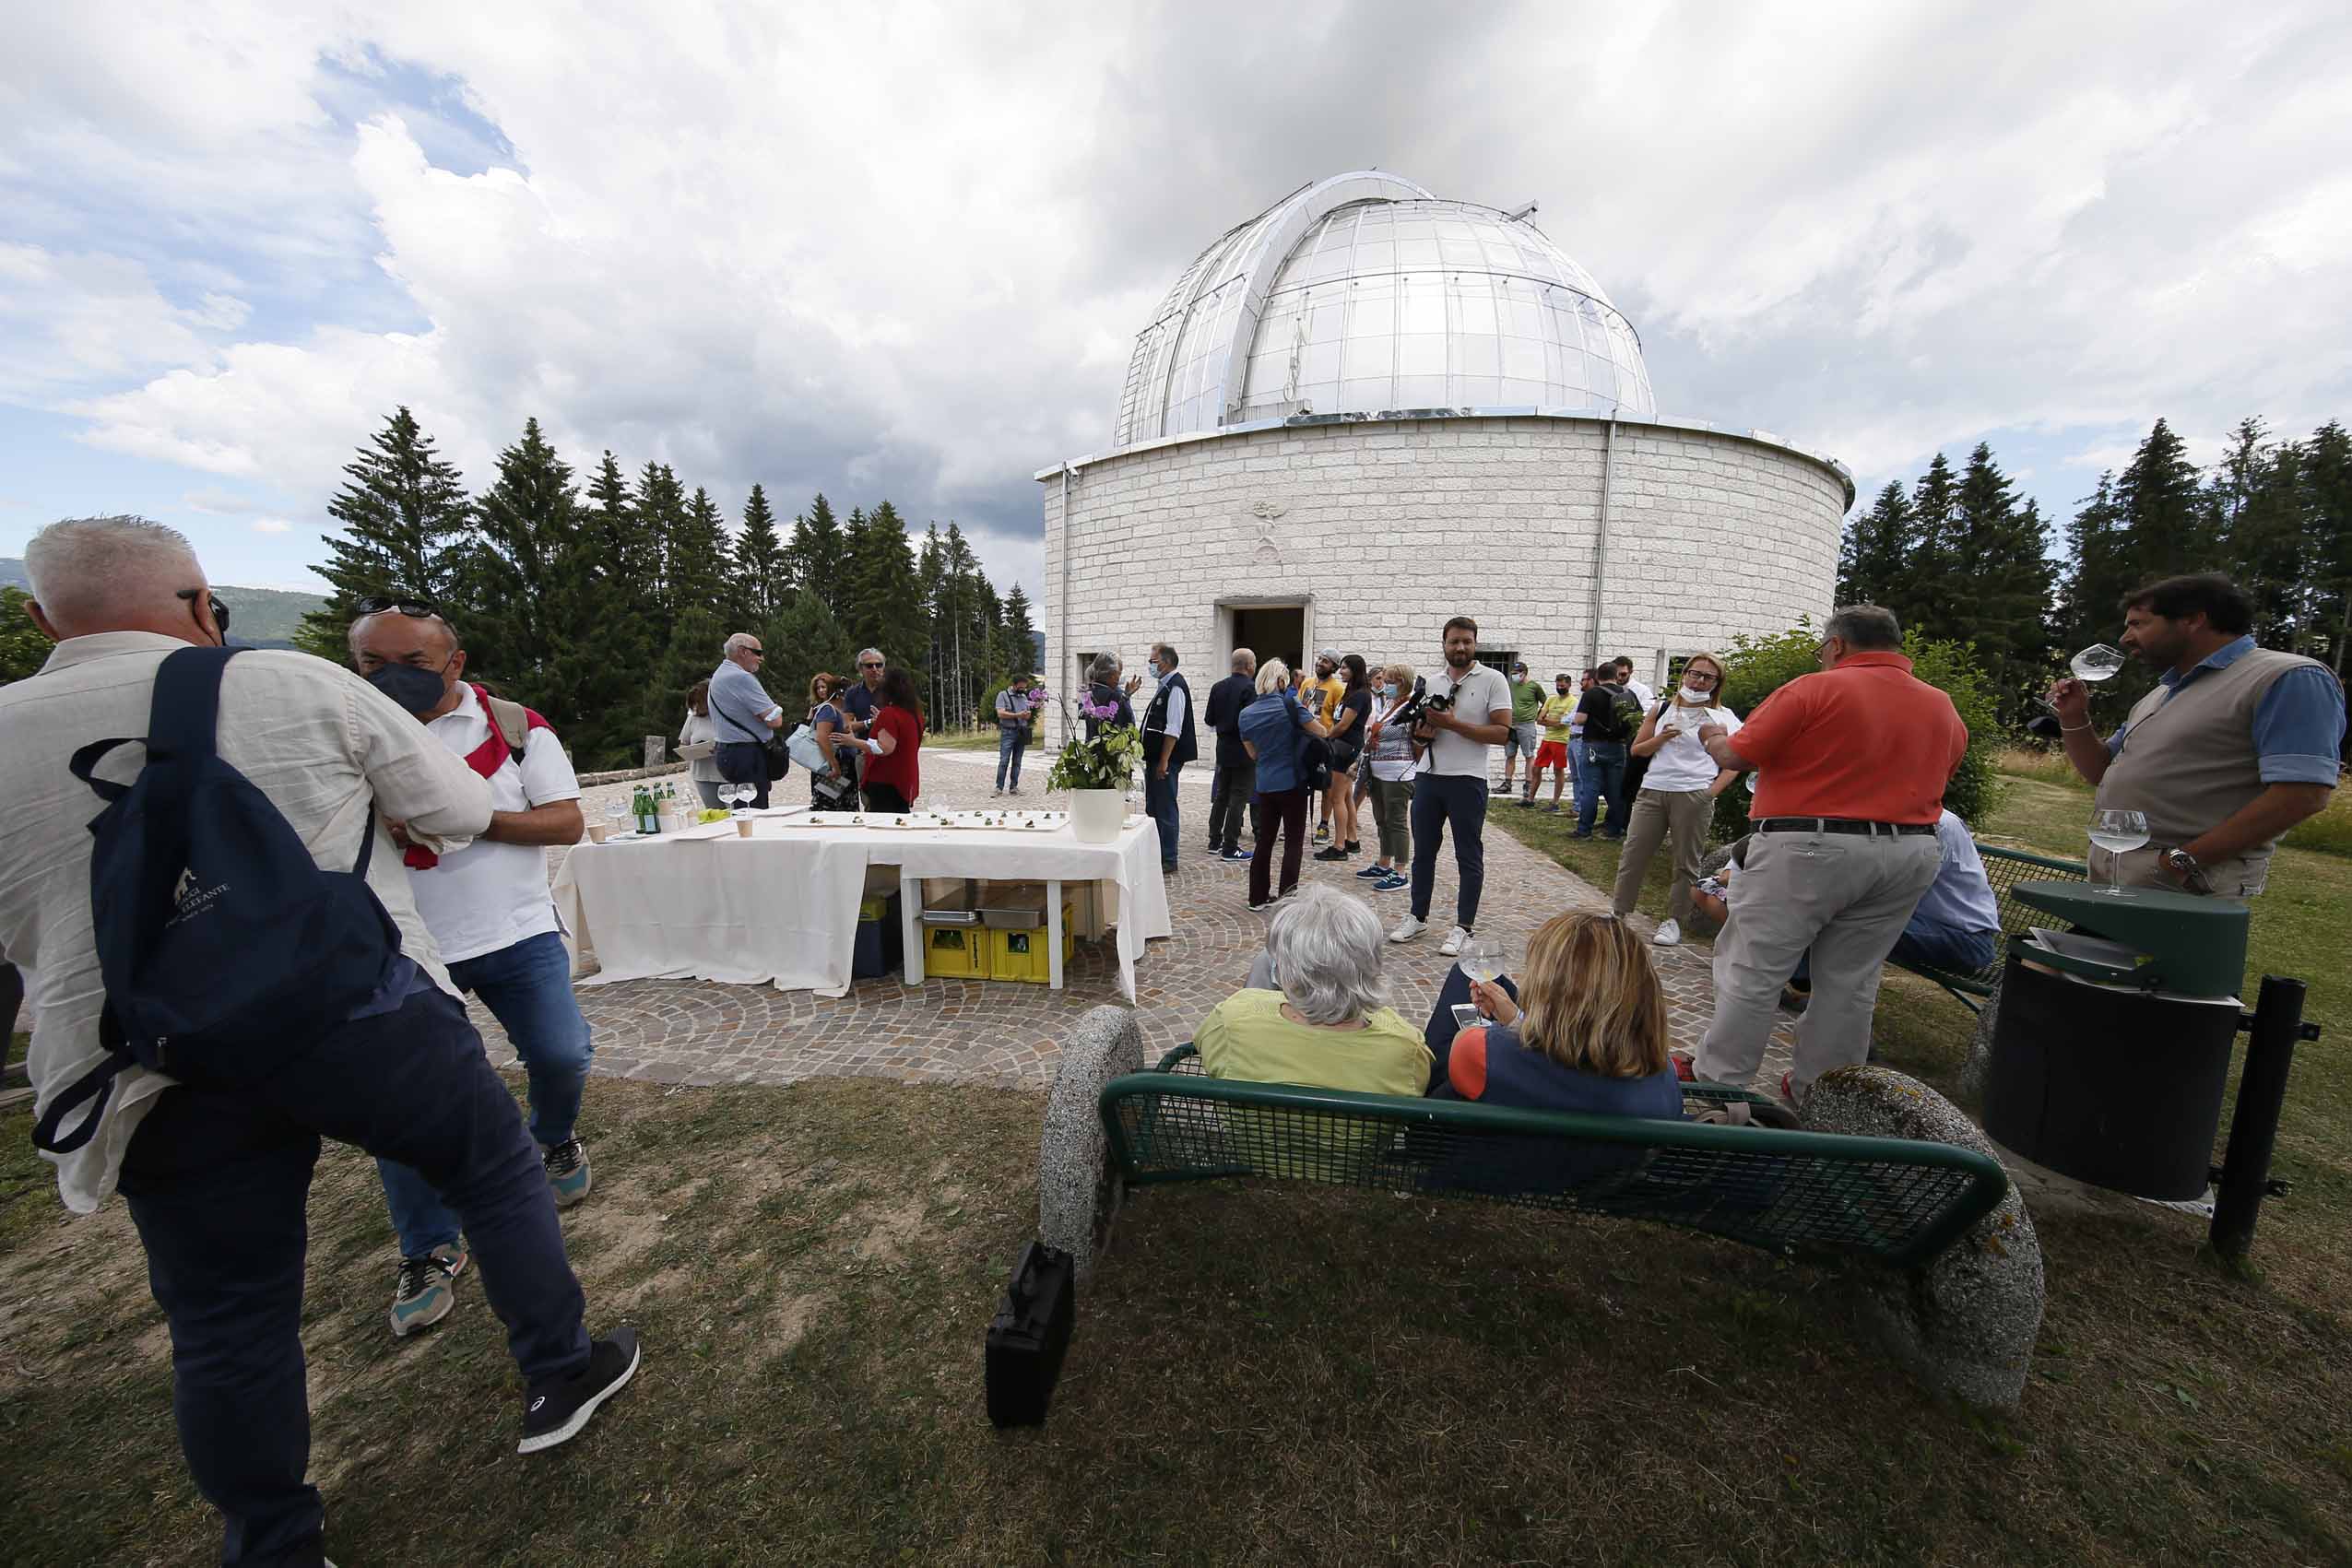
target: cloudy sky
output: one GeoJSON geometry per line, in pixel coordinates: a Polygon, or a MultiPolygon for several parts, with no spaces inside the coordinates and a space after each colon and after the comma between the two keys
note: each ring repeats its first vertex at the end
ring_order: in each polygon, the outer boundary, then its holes
{"type": "Polygon", "coordinates": [[[1684,5],[893,6],[400,4],[84,3],[16,9],[0,76],[0,556],[54,516],[134,510],[185,528],[218,582],[304,587],[341,464],[396,403],[408,403],[476,487],[532,414],[573,459],[665,460],[734,513],[756,478],[788,514],[820,489],[844,506],[890,496],[912,520],[961,520],[996,578],[1041,579],[1036,467],[1104,447],[1133,333],[1200,245],[1309,178],[1377,165],[1460,200],[1540,206],[1537,223],[1602,281],[1641,332],[1662,412],[1767,430],[1848,462],[1864,490],[1982,439],[2060,514],[2162,414],[2204,454],[2246,413],[2291,434],[2352,412],[2352,13],[2336,5],[1684,5]]]}

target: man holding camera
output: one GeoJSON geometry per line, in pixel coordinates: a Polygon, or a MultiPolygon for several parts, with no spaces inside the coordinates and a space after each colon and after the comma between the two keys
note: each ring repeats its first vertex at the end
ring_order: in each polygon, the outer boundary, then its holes
{"type": "Polygon", "coordinates": [[[1443,627],[1445,668],[1431,679],[1412,732],[1420,749],[1417,785],[1412,807],[1412,858],[1410,914],[1389,934],[1390,942],[1404,943],[1426,931],[1440,837],[1450,825],[1459,878],[1457,922],[1439,949],[1445,957],[1456,957],[1472,934],[1483,887],[1483,829],[1489,791],[1489,749],[1504,742],[1510,725],[1512,696],[1501,673],[1476,662],[1478,626],[1472,619],[1457,615],[1443,627]]]}

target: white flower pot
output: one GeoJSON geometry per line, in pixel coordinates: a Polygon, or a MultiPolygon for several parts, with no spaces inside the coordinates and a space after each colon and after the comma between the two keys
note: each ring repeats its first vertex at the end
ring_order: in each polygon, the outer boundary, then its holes
{"type": "Polygon", "coordinates": [[[1074,836],[1082,843],[1107,843],[1117,839],[1125,819],[1125,792],[1112,789],[1079,789],[1072,791],[1071,823],[1074,836]]]}

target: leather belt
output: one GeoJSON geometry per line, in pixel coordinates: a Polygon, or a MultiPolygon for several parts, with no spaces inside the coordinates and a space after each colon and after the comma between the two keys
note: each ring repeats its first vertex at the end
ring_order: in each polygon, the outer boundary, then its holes
{"type": "Polygon", "coordinates": [[[1904,836],[1933,834],[1934,824],[1896,823],[1861,819],[1801,817],[1782,817],[1765,819],[1755,824],[1754,831],[1766,833],[1783,832],[1821,832],[1876,836],[1904,836]]]}

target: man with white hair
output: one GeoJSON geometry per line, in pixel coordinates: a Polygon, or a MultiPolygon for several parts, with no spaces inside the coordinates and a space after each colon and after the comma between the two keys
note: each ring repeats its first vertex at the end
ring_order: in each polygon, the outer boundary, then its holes
{"type": "Polygon", "coordinates": [[[772,779],[765,745],[783,724],[783,708],[768,694],[758,676],[765,656],[760,637],[749,632],[736,632],[725,640],[723,660],[711,678],[706,696],[716,742],[715,760],[726,781],[755,786],[754,808],[766,808],[772,779]]]}
{"type": "MultiPolygon", "coordinates": [[[[554,730],[540,714],[463,679],[467,659],[455,626],[430,604],[396,598],[365,597],[347,634],[355,671],[421,723],[431,736],[489,783],[494,798],[491,824],[471,845],[441,854],[406,841],[404,824],[394,822],[418,906],[457,990],[479,996],[503,1026],[527,1074],[530,1129],[560,1208],[583,1200],[591,1189],[591,1166],[575,1125],[593,1050],[592,1033],[571,987],[571,962],[549,889],[545,846],[576,844],[583,831],[580,785],[554,730]]],[[[400,1338],[443,1320],[455,1303],[454,1283],[469,1261],[459,1220],[420,1173],[397,1161],[378,1161],[400,1251],[390,1325],[400,1338]]]]}
{"type": "MultiPolygon", "coordinates": [[[[881,691],[886,666],[885,655],[877,648],[869,647],[859,651],[855,659],[859,680],[843,690],[837,704],[849,717],[849,731],[862,739],[869,736],[874,713],[882,704],[881,691]]],[[[857,778],[862,788],[866,769],[866,759],[871,754],[862,748],[845,748],[839,753],[845,762],[855,762],[857,778]]]]}
{"type": "MultiPolygon", "coordinates": [[[[515,1105],[453,994],[380,816],[404,820],[410,842],[447,850],[478,836],[491,821],[490,787],[383,694],[331,663],[292,652],[246,651],[228,662],[219,680],[216,753],[273,808],[324,869],[345,870],[372,832],[364,881],[399,937],[384,989],[338,1026],[237,1091],[185,1085],[135,1065],[123,1071],[96,1112],[52,1131],[72,1150],[53,1157],[67,1208],[86,1214],[119,1186],[146,1250],[151,1288],[170,1324],[180,1443],[197,1486],[225,1517],[224,1562],[322,1562],[324,1504],[307,1480],[309,1421],[301,1333],[308,1189],[323,1137],[415,1165],[458,1208],[526,1384],[522,1451],[565,1442],[635,1373],[639,1350],[631,1329],[591,1342],[543,1167],[515,1105]]],[[[105,994],[92,913],[93,793],[68,771],[75,753],[94,742],[148,732],[158,668],[175,649],[221,644],[221,615],[186,540],[152,522],[122,517],[70,520],[42,530],[26,549],[33,622],[58,645],[38,674],[0,690],[0,957],[30,976],[36,1024],[29,1060],[40,1118],[113,1058],[100,1032],[105,994]]],[[[97,783],[125,784],[143,748],[121,747],[96,764],[97,783]]]]}

